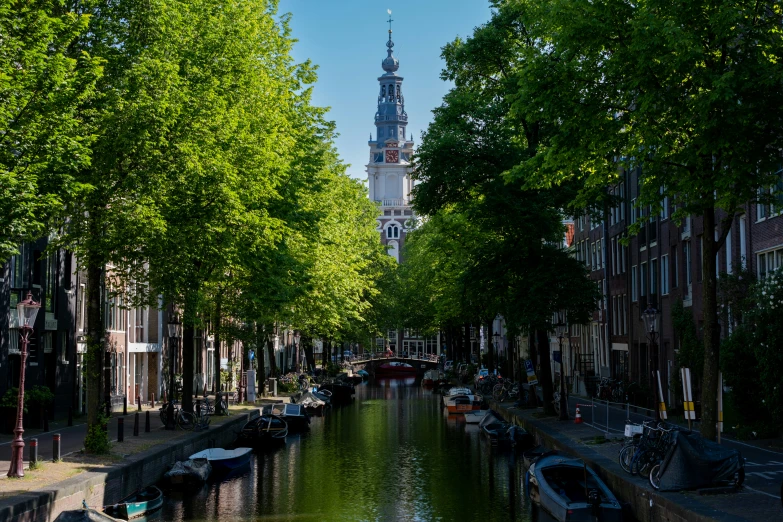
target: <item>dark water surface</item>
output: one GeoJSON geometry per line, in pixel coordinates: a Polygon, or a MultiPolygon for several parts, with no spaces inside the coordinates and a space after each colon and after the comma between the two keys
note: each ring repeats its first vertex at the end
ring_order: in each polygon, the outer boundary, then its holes
{"type": "Polygon", "coordinates": [[[343,521],[430,520],[528,521],[534,519],[521,487],[524,476],[521,457],[491,448],[476,426],[465,424],[462,416],[446,416],[438,393],[423,389],[411,378],[358,385],[354,404],[332,409],[323,417],[313,417],[310,432],[299,436],[289,436],[285,445],[273,450],[256,452],[248,469],[221,481],[213,480],[198,490],[166,493],[167,500],[157,519],[171,521],[339,520],[343,521]]]}

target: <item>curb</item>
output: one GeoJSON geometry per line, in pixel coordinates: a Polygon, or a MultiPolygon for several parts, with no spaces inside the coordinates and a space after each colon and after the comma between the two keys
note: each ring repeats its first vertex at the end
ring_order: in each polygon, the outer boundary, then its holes
{"type": "Polygon", "coordinates": [[[219,426],[200,432],[191,434],[180,440],[161,443],[148,450],[128,457],[126,461],[102,471],[88,471],[51,485],[47,489],[20,493],[0,501],[0,522],[10,521],[19,522],[51,522],[63,511],[82,508],[82,499],[90,506],[110,505],[140,489],[158,482],[175,461],[186,459],[190,454],[208,448],[211,442],[216,448],[235,441],[237,429],[249,420],[259,415],[258,409],[241,414],[219,426]]]}
{"type": "Polygon", "coordinates": [[[714,510],[695,499],[678,493],[656,491],[645,481],[635,478],[631,478],[622,470],[617,462],[610,460],[589,447],[577,446],[573,440],[541,422],[520,415],[495,401],[490,401],[490,407],[522,427],[534,436],[539,444],[567,453],[583,460],[592,468],[614,493],[618,500],[629,505],[635,518],[640,522],[670,521],[675,522],[705,522],[717,520],[723,522],[751,522],[750,520],[714,510]]]}

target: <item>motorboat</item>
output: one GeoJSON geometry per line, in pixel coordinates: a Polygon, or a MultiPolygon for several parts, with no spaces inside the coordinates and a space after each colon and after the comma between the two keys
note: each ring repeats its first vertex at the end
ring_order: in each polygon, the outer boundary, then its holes
{"type": "Polygon", "coordinates": [[[309,430],[310,418],[303,404],[296,404],[274,403],[264,407],[262,412],[284,419],[288,426],[289,433],[295,433],[309,430]]]}
{"type": "Polygon", "coordinates": [[[387,362],[377,367],[375,371],[376,376],[409,376],[414,375],[418,372],[413,366],[407,363],[394,361],[390,362],[387,362]]]}
{"type": "Polygon", "coordinates": [[[161,490],[155,486],[149,486],[127,497],[116,504],[104,507],[104,511],[107,515],[124,520],[129,520],[146,516],[153,513],[161,508],[163,504],[163,494],[161,490]]]}
{"type": "Polygon", "coordinates": [[[479,427],[483,434],[487,436],[492,444],[497,445],[509,445],[519,450],[526,450],[532,448],[535,443],[535,438],[521,427],[513,424],[506,421],[490,409],[479,423],[479,427]]]}
{"type": "Polygon", "coordinates": [[[447,409],[449,413],[463,413],[471,411],[481,410],[482,401],[482,397],[478,395],[474,395],[461,395],[449,396],[445,401],[447,409]]]}
{"type": "Polygon", "coordinates": [[[217,471],[230,471],[241,467],[249,463],[252,453],[252,448],[244,447],[240,447],[235,449],[229,450],[221,448],[211,448],[195,453],[188,458],[192,459],[207,459],[212,466],[217,471]]]}
{"type": "Polygon", "coordinates": [[[430,369],[425,372],[422,381],[422,386],[427,387],[433,387],[439,382],[444,379],[444,374],[440,370],[434,369],[430,369]]]}
{"type": "Polygon", "coordinates": [[[331,393],[331,404],[334,405],[349,404],[352,400],[355,392],[355,388],[352,384],[335,381],[320,384],[316,391],[320,393],[327,392],[331,393]]]}
{"type": "Polygon", "coordinates": [[[196,460],[177,461],[168,472],[164,473],[164,479],[168,485],[174,486],[200,484],[206,481],[212,471],[212,467],[207,459],[194,459],[196,460]]]}
{"type": "Polygon", "coordinates": [[[279,441],[283,441],[288,433],[288,426],[285,420],[279,417],[271,415],[262,415],[247,422],[241,431],[238,438],[244,443],[257,444],[262,442],[279,441]]]}
{"type": "Polygon", "coordinates": [[[309,391],[303,391],[295,394],[291,396],[291,402],[293,403],[302,405],[308,414],[320,414],[328,404],[328,399],[324,400],[313,393],[309,391]]]}
{"type": "Polygon", "coordinates": [[[85,506],[83,509],[62,511],[53,522],[116,522],[117,519],[99,511],[89,508],[85,506]]]}
{"type": "Polygon", "coordinates": [[[468,411],[464,412],[465,421],[469,424],[478,424],[490,410],[487,409],[483,410],[476,410],[468,411]]]}
{"type": "Polygon", "coordinates": [[[581,460],[560,454],[550,454],[542,456],[532,463],[526,474],[525,489],[528,497],[540,503],[541,507],[556,519],[563,521],[591,522],[595,521],[608,522],[622,522],[622,506],[603,481],[581,460]]]}
{"type": "Polygon", "coordinates": [[[369,378],[369,374],[366,370],[362,369],[361,369],[356,372],[357,376],[358,374],[362,379],[363,380],[368,380],[369,378]]]}
{"type": "Polygon", "coordinates": [[[454,396],[461,395],[472,395],[473,391],[466,387],[452,387],[443,395],[443,405],[446,406],[449,398],[454,396]]]}

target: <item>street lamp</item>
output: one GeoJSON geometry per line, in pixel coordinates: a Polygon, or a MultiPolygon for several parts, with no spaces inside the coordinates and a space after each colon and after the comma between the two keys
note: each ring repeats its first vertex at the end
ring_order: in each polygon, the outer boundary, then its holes
{"type": "Polygon", "coordinates": [[[568,328],[567,324],[560,322],[556,324],[556,333],[558,338],[560,355],[560,378],[559,415],[559,420],[569,420],[565,388],[564,368],[563,359],[563,347],[562,349],[563,339],[567,337],[568,328]]]}
{"type": "Polygon", "coordinates": [[[181,335],[180,324],[177,315],[171,315],[168,325],[168,331],[170,340],[169,347],[169,389],[166,416],[166,430],[175,430],[174,413],[175,367],[175,351],[177,348],[177,340],[181,335]]]}
{"type": "Polygon", "coordinates": [[[299,375],[300,369],[300,352],[299,348],[300,338],[300,333],[298,330],[294,330],[293,341],[295,349],[295,373],[299,375]]]}
{"type": "MultiPolygon", "coordinates": [[[[657,390],[657,384],[652,385],[655,381],[653,372],[657,371],[657,342],[660,329],[659,325],[660,317],[659,311],[650,304],[642,313],[642,317],[645,327],[645,331],[649,341],[649,354],[650,366],[651,384],[650,389],[657,390]],[[655,356],[652,355],[655,351],[655,356]]],[[[659,417],[660,415],[659,408],[656,408],[659,417]]]]}
{"type": "Polygon", "coordinates": [[[497,331],[492,335],[493,339],[493,347],[490,347],[491,352],[490,360],[497,369],[497,362],[498,346],[500,335],[498,331],[497,331]]]}
{"type": "Polygon", "coordinates": [[[25,445],[23,439],[23,417],[24,395],[25,370],[29,337],[34,328],[34,324],[41,304],[33,300],[32,293],[28,291],[27,298],[17,304],[18,326],[20,331],[21,347],[20,356],[21,360],[17,410],[17,423],[14,431],[15,437],[11,445],[12,453],[9,470],[7,474],[8,477],[22,478],[24,476],[23,451],[25,445]]]}

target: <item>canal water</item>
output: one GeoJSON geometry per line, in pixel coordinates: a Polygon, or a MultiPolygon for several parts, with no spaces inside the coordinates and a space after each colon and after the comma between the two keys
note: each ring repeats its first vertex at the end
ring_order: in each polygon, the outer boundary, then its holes
{"type": "Polygon", "coordinates": [[[355,403],[328,411],[325,416],[312,418],[310,433],[288,437],[284,446],[255,453],[249,467],[237,475],[211,481],[200,489],[181,492],[168,492],[164,509],[154,518],[167,521],[254,521],[258,520],[347,521],[527,521],[543,519],[532,511],[522,492],[523,470],[521,456],[492,448],[475,426],[465,424],[462,416],[446,416],[439,393],[421,388],[413,378],[381,380],[357,386],[355,403]]]}

